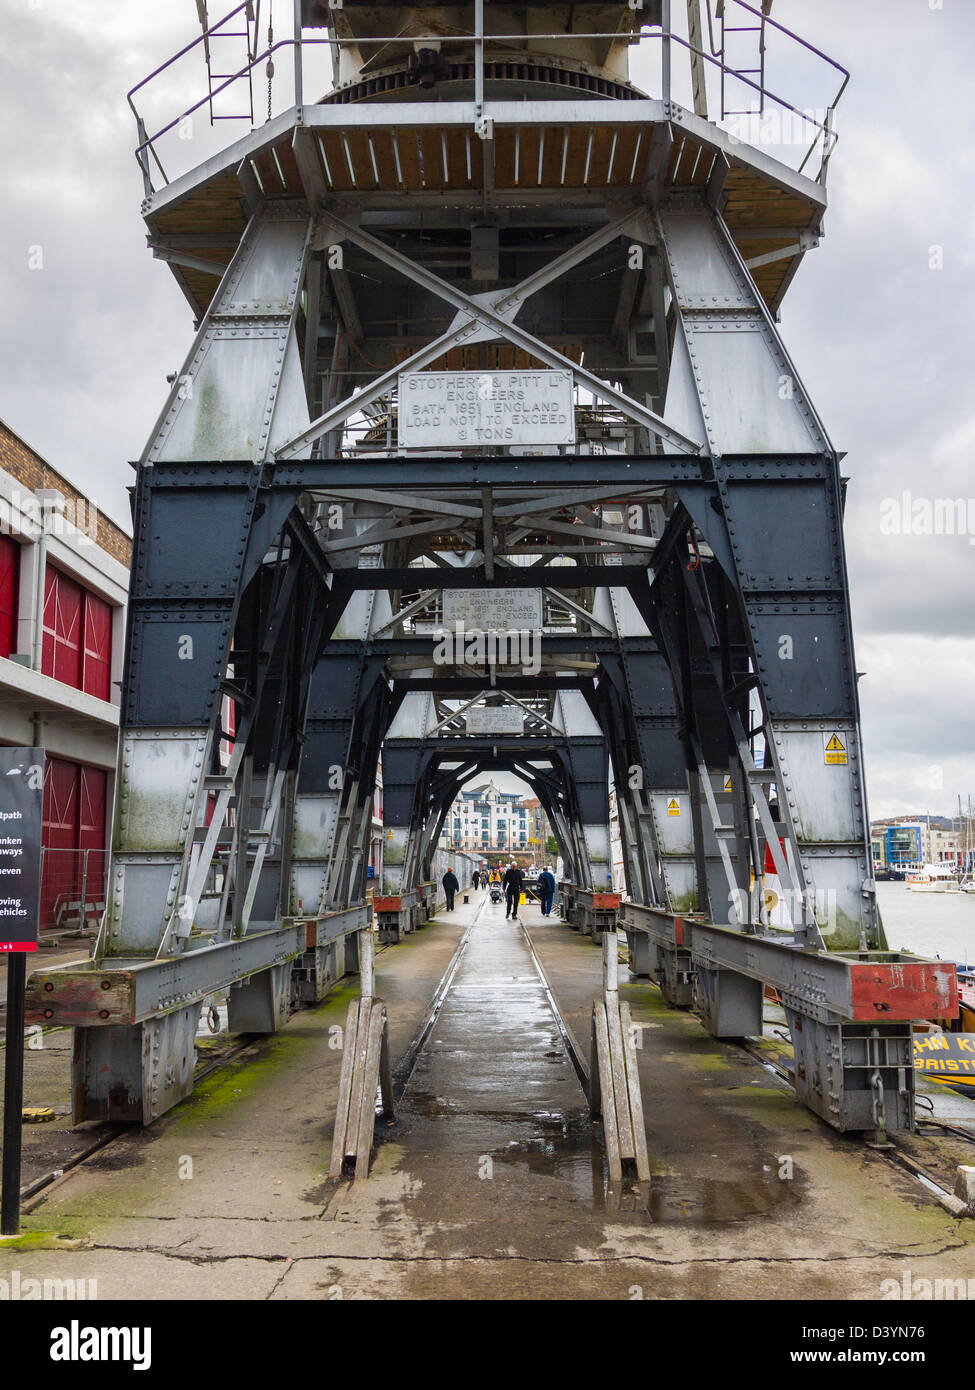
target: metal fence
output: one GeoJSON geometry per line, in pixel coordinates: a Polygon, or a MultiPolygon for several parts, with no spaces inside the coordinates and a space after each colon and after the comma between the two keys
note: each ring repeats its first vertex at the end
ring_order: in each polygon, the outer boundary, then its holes
{"type": "MultiPolygon", "coordinates": [[[[798,134],[782,143],[795,145],[795,150],[778,150],[781,160],[823,181],[836,140],[835,110],[850,78],[843,65],[770,16],[767,0],[759,8],[745,0],[712,0],[705,0],[708,33],[694,23],[684,35],[676,27],[677,7],[664,0],[662,23],[652,25],[639,19],[642,3],[635,5],[633,30],[554,31],[550,33],[494,33],[485,31],[483,1],[475,0],[475,28],[467,32],[440,33],[436,38],[447,59],[458,50],[474,55],[464,67],[479,123],[485,106],[485,80],[495,56],[510,57],[512,45],[553,39],[562,47],[591,40],[624,40],[639,57],[646,48],[654,51],[645,76],[638,63],[635,78],[647,82],[665,103],[683,99],[697,113],[708,107],[708,86],[713,87],[710,119],[721,123],[777,113],[777,119],[798,124],[798,134]],[[688,55],[690,88],[676,91],[671,48],[676,45],[688,55]],[[751,55],[731,62],[730,46],[746,37],[751,55]],[[772,88],[772,81],[788,86],[791,99],[772,88]],[[743,93],[748,104],[734,107],[735,93],[743,93]],[[800,99],[798,89],[815,94],[812,101],[800,99]]],[[[329,92],[329,77],[312,59],[335,54],[345,41],[369,52],[404,43],[404,34],[310,37],[298,24],[299,0],[291,33],[276,40],[261,21],[260,4],[245,0],[212,24],[202,9],[202,33],[135,85],[126,96],[139,133],[136,151],[148,198],[158,177],[164,185],[201,162],[193,117],[206,115],[211,126],[226,120],[246,122],[253,128],[264,118],[255,101],[254,83],[267,76],[267,119],[303,102],[306,88],[316,102],[329,92]],[[217,40],[230,38],[238,42],[240,57],[228,59],[228,71],[214,72],[211,51],[217,40]],[[206,91],[186,106],[185,93],[206,76],[206,91]],[[236,109],[224,113],[214,107],[223,98],[239,100],[236,109]],[[271,89],[276,57],[281,68],[277,94],[271,89]]]]}
{"type": "Polygon", "coordinates": [[[44,847],[42,851],[40,930],[96,931],[105,907],[105,894],[108,851],[96,849],[65,849],[44,847]]]}

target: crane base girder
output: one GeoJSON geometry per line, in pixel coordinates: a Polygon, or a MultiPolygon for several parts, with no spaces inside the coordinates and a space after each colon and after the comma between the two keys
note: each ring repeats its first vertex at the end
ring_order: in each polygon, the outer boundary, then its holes
{"type": "Polygon", "coordinates": [[[841,1131],[877,1131],[913,1128],[912,1021],[958,1016],[957,980],[954,965],[896,952],[841,953],[798,949],[791,939],[748,934],[695,918],[667,913],[628,901],[621,909],[621,927],[627,934],[633,973],[654,975],[670,1005],[693,1008],[712,1036],[726,1038],[762,1036],[764,987],[772,986],[783,1003],[794,1046],[793,1082],[799,1099],[819,1116],[841,1131]]]}
{"type": "Polygon", "coordinates": [[[414,889],[393,895],[374,896],[373,905],[380,941],[384,944],[396,944],[401,938],[414,930],[415,926],[419,925],[418,914],[423,912],[426,919],[422,898],[418,889],[414,889]]]}

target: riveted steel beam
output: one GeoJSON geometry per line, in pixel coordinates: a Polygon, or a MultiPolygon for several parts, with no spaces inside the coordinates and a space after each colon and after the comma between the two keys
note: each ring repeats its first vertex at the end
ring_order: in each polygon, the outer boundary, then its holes
{"type": "Polygon", "coordinates": [[[708,969],[722,969],[773,985],[790,1004],[805,1015],[825,1022],[844,1020],[860,1023],[908,1021],[931,1017],[956,1018],[958,1005],[956,974],[953,964],[898,952],[841,953],[830,951],[797,951],[789,936],[752,935],[690,916],[670,914],[641,904],[624,902],[620,910],[620,923],[627,932],[643,932],[664,948],[689,950],[695,964],[708,969]]]}
{"type": "Polygon", "coordinates": [[[93,962],[33,973],[29,981],[28,1004],[30,1019],[50,1025],[134,1025],[163,1013],[175,1011],[270,967],[291,961],[305,949],[306,935],[304,925],[291,925],[268,931],[258,931],[243,938],[183,951],[180,955],[150,960],[93,962]]]}

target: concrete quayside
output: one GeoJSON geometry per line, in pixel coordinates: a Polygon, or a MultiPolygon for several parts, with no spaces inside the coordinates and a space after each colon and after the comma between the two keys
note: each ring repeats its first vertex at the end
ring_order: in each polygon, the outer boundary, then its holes
{"type": "MultiPolygon", "coordinates": [[[[709,1038],[691,1014],[667,1006],[655,986],[618,974],[636,1027],[651,1176],[648,1184],[629,1177],[615,1191],[608,1181],[603,1143],[570,1053],[585,1060],[592,1001],[601,981],[601,952],[592,941],[528,906],[510,923],[482,890],[377,957],[376,989],[389,1008],[396,1097],[395,1120],[380,1127],[372,1173],[364,1184],[326,1178],[342,1053],[335,1045],[354,980],[197,1084],[195,1095],[145,1131],[127,1132],[30,1202],[22,1237],[0,1247],[1,1278],[94,1280],[101,1299],[362,1299],[880,1298],[886,1280],[969,1277],[975,1224],[938,1204],[937,1194],[908,1170],[914,1161],[944,1187],[972,1149],[955,1135],[901,1140],[906,1165],[838,1134],[802,1107],[774,1067],[788,1054],[774,1022],[753,1051],[709,1038]]],[[[39,1077],[34,1102],[65,1102],[65,1065],[39,1077]]]]}

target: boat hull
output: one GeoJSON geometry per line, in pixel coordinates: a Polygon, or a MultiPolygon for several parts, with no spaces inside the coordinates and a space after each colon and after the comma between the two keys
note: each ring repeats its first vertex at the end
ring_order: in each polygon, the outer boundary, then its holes
{"type": "Polygon", "coordinates": [[[913,1045],[913,1064],[916,1073],[922,1074],[928,1079],[966,1094],[975,1095],[975,1033],[938,1033],[915,1037],[913,1045]]]}

